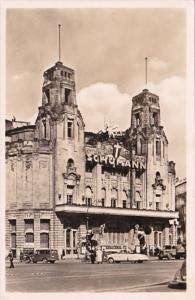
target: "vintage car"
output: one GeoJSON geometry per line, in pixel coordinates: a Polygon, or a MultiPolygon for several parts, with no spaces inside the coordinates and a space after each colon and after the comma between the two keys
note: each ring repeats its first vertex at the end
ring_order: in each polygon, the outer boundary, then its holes
{"type": "Polygon", "coordinates": [[[186,289],[186,260],[184,260],[184,262],[182,264],[181,268],[178,270],[177,271],[175,275],[173,280],[169,282],[168,286],[169,288],[182,289],[186,289]]]}
{"type": "Polygon", "coordinates": [[[121,250],[120,252],[116,253],[114,253],[107,255],[107,261],[110,263],[114,263],[114,262],[118,263],[123,262],[132,262],[137,263],[135,262],[141,263],[148,260],[148,256],[144,254],[134,253],[132,253],[128,251],[121,250]]]}
{"type": "Polygon", "coordinates": [[[53,263],[57,260],[59,260],[59,258],[57,250],[47,249],[39,249],[37,250],[36,250],[32,257],[32,262],[35,263],[39,262],[40,261],[47,263],[48,262],[53,263]]]}
{"type": "Polygon", "coordinates": [[[176,255],[176,246],[166,245],[168,246],[164,246],[164,248],[160,250],[159,255],[158,253],[159,260],[161,260],[165,258],[166,259],[174,259],[176,255]]]}

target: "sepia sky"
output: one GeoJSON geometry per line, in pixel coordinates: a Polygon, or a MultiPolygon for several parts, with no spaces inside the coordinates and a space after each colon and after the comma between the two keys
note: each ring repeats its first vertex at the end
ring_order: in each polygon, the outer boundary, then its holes
{"type": "Polygon", "coordinates": [[[61,24],[61,52],[62,62],[76,71],[77,102],[86,124],[86,130],[98,131],[103,129],[105,119],[110,125],[117,125],[119,129],[123,130],[129,127],[131,114],[131,98],[146,87],[145,82],[145,57],[148,56],[148,83],[147,87],[150,91],[159,95],[161,110],[161,123],[164,127],[169,143],[169,160],[175,160],[177,175],[181,178],[185,177],[185,110],[186,100],[185,95],[186,73],[186,20],[185,9],[157,8],[148,8],[142,9],[124,8],[111,9],[107,8],[85,9],[8,9],[6,21],[6,117],[10,119],[15,115],[17,120],[34,121],[41,103],[41,91],[43,80],[42,73],[58,61],[58,24],[61,24]]]}

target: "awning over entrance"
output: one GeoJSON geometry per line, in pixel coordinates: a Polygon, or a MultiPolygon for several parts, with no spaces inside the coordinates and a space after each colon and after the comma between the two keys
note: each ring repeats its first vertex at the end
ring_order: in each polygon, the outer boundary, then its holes
{"type": "Polygon", "coordinates": [[[74,205],[58,204],[60,205],[56,205],[55,210],[57,212],[85,214],[104,215],[113,215],[141,217],[158,218],[172,219],[176,219],[180,216],[178,216],[178,212],[164,211],[146,210],[115,208],[105,207],[89,206],[91,207],[79,205],[74,205]]]}

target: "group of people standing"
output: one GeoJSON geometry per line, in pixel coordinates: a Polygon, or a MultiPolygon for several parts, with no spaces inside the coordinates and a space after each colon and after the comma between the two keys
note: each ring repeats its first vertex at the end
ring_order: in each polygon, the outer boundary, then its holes
{"type": "Polygon", "coordinates": [[[96,248],[98,249],[93,248],[90,250],[90,254],[91,262],[93,265],[96,261],[99,265],[100,263],[101,265],[104,259],[104,255],[105,255],[104,251],[101,250],[101,248],[96,248]]]}

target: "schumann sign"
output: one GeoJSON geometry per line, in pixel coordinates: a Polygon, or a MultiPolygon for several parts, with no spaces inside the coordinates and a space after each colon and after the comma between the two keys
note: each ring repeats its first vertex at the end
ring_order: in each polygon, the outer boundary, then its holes
{"type": "Polygon", "coordinates": [[[116,143],[113,147],[113,154],[103,154],[91,153],[91,151],[87,151],[86,155],[88,163],[89,162],[98,163],[106,165],[109,165],[113,167],[121,167],[134,169],[145,170],[146,168],[144,157],[140,156],[135,156],[133,160],[130,160],[120,155],[120,152],[121,146],[117,144],[116,143]]]}

